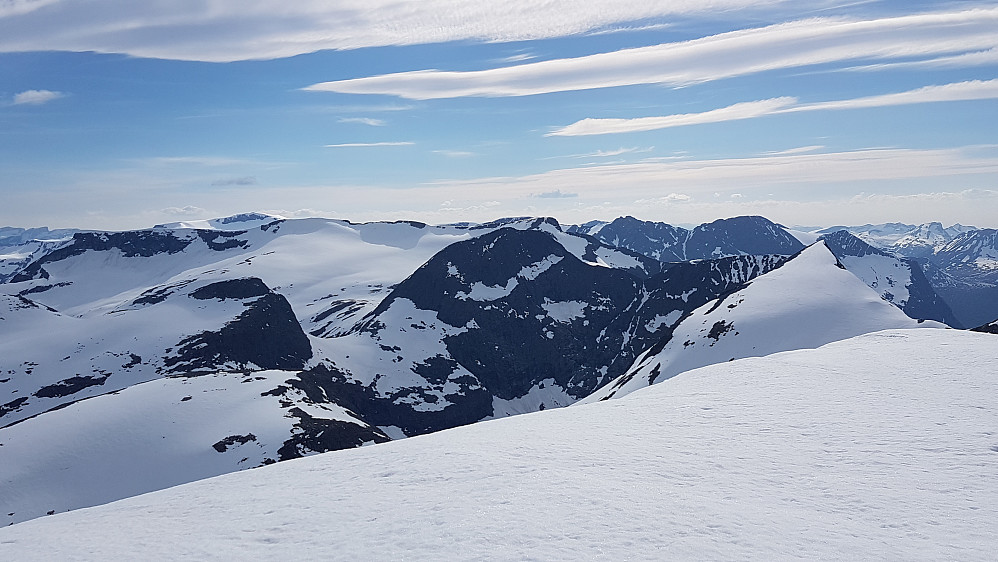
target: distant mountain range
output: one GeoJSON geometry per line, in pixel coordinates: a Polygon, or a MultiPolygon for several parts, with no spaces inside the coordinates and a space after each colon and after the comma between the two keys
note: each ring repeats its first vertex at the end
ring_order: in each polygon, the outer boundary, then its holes
{"type": "MultiPolygon", "coordinates": [[[[792,231],[761,217],[736,217],[688,229],[626,218],[565,228],[552,218],[510,218],[483,224],[362,223],[322,219],[284,219],[257,212],[219,219],[162,225],[146,230],[111,232],[4,229],[0,291],[0,512],[11,522],[101,503],[173,485],[317,453],[398,439],[496,418],[618,396],[696,367],[813,346],[888,328],[963,326],[998,306],[989,296],[998,285],[994,230],[963,230],[919,258],[872,246],[863,231],[813,232],[808,246],[792,231]]],[[[896,228],[895,242],[922,232],[937,236],[939,228],[896,228]]]]}
{"type": "MultiPolygon", "coordinates": [[[[897,265],[910,272],[900,274],[916,283],[916,300],[910,306],[914,318],[939,320],[955,327],[974,327],[998,318],[998,242],[995,229],[981,229],[957,224],[947,228],[936,222],[919,225],[892,223],[849,227],[841,226],[809,230],[809,241],[844,231],[878,251],[882,259],[901,259],[905,265],[897,265]],[[931,304],[933,297],[924,289],[923,277],[943,302],[931,304]]],[[[742,217],[720,220],[690,229],[674,227],[664,223],[641,221],[628,216],[609,222],[595,221],[568,228],[570,232],[584,232],[609,244],[631,249],[652,258],[668,261],[707,259],[720,255],[736,255],[740,253],[792,253],[804,246],[795,237],[797,233],[760,217],[742,217]]],[[[881,293],[896,295],[906,286],[893,274],[881,280],[869,267],[876,258],[867,258],[863,267],[854,259],[847,259],[844,263],[881,293]]],[[[858,245],[841,237],[835,239],[839,253],[860,251],[867,257],[875,254],[867,250],[857,250],[858,245]]]]}

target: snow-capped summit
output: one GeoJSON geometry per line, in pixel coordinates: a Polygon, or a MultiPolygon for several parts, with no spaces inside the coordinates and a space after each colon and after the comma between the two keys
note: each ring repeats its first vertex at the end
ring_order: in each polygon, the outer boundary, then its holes
{"type": "Polygon", "coordinates": [[[243,230],[259,227],[278,220],[286,220],[283,216],[254,212],[247,212],[220,218],[197,220],[192,220],[161,224],[154,226],[155,229],[188,229],[211,230],[243,230]]]}
{"type": "Polygon", "coordinates": [[[627,248],[663,262],[675,262],[699,259],[716,259],[721,257],[737,255],[763,255],[776,254],[791,255],[803,248],[802,244],[784,228],[762,217],[754,216],[744,216],[719,220],[688,229],[659,222],[642,221],[628,216],[618,218],[608,224],[590,223],[570,228],[569,231],[589,234],[610,245],[627,248]]]}
{"type": "MultiPolygon", "coordinates": [[[[917,327],[919,323],[905,315],[843,267],[823,241],[807,248],[781,267],[751,281],[748,286],[700,307],[678,325],[670,336],[644,352],[625,373],[582,401],[586,403],[620,397],[636,390],[668,379],[687,370],[746,357],[762,356],[781,351],[819,347],[827,343],[878,330],[917,327]]],[[[936,323],[926,323],[922,326],[943,327],[936,323]]]]}
{"type": "Polygon", "coordinates": [[[964,326],[977,326],[998,317],[998,229],[979,229],[957,235],[951,241],[935,251],[927,260],[926,273],[934,288],[948,303],[964,326]]]}
{"type": "Polygon", "coordinates": [[[912,258],[900,258],[886,251],[875,248],[844,230],[820,236],[842,265],[876,291],[887,301],[898,307],[910,317],[919,320],[935,320],[953,327],[963,327],[947,304],[934,290],[927,279],[920,264],[912,258]]]}
{"type": "Polygon", "coordinates": [[[816,231],[817,234],[830,234],[841,230],[845,230],[877,248],[890,251],[901,256],[917,258],[924,258],[962,233],[978,230],[974,228],[957,224],[945,228],[940,222],[931,222],[918,225],[900,223],[868,224],[860,226],[834,226],[816,231]]]}

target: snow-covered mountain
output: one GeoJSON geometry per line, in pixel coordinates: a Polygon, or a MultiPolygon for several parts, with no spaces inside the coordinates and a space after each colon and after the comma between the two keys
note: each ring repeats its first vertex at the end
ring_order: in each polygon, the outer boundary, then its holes
{"type": "Polygon", "coordinates": [[[871,245],[904,257],[925,258],[961,234],[978,229],[974,227],[957,224],[945,228],[939,221],[916,225],[901,223],[869,224],[858,226],[835,226],[818,230],[816,234],[830,234],[841,230],[845,230],[871,245]]]}
{"type": "Polygon", "coordinates": [[[591,222],[569,228],[569,232],[578,232],[590,235],[610,245],[629,249],[663,262],[674,262],[701,259],[714,259],[726,256],[779,254],[793,255],[805,246],[782,227],[762,217],[746,216],[719,220],[688,229],[659,222],[642,221],[629,216],[618,218],[609,223],[591,222]]]}
{"type": "Polygon", "coordinates": [[[183,229],[212,230],[244,230],[260,227],[278,220],[284,220],[283,216],[254,212],[248,212],[215,219],[182,221],[157,225],[153,229],[166,229],[170,230],[183,229]]]}
{"type": "Polygon", "coordinates": [[[927,259],[926,274],[936,291],[946,300],[963,326],[977,326],[998,317],[998,229],[980,229],[958,235],[950,242],[938,249],[927,259]]]}
{"type": "Polygon", "coordinates": [[[27,229],[10,227],[0,227],[0,283],[5,282],[15,275],[18,270],[26,266],[39,257],[58,247],[67,243],[78,230],[74,229],[63,229],[51,230],[45,227],[27,229]]]}
{"type": "Polygon", "coordinates": [[[998,544],[993,528],[998,516],[998,489],[993,485],[997,416],[992,334],[926,329],[876,332],[813,349],[734,361],[695,370],[618,400],[503,419],[371,447],[329,453],[214,478],[89,509],[42,518],[0,529],[0,549],[9,560],[190,558],[199,560],[297,558],[351,560],[464,560],[836,559],[993,560],[998,544]]]}
{"type": "Polygon", "coordinates": [[[981,229],[956,224],[946,228],[937,222],[918,225],[895,223],[846,227],[832,227],[816,231],[820,234],[831,234],[845,229],[874,247],[894,255],[917,260],[930,284],[951,309],[959,326],[976,326],[988,321],[998,315],[998,242],[995,229],[981,229]]]}
{"type": "Polygon", "coordinates": [[[212,475],[324,451],[434,431],[490,418],[568,405],[625,370],[634,357],[692,309],[783,263],[781,256],[747,256],[669,265],[578,235],[563,233],[555,220],[543,219],[506,220],[486,225],[435,227],[414,223],[355,224],[317,219],[275,221],[247,230],[165,228],[117,233],[76,233],[71,241],[33,262],[0,288],[0,324],[10,336],[0,341],[0,431],[23,444],[45,442],[51,447],[0,448],[0,457],[14,458],[6,481],[31,490],[30,482],[51,481],[44,494],[11,499],[9,522],[107,501],[212,475]],[[124,470],[130,456],[146,459],[159,469],[80,490],[80,481],[124,470]],[[122,438],[94,442],[89,438],[126,418],[102,414],[136,415],[148,403],[158,407],[122,438]]]}
{"type": "MultiPolygon", "coordinates": [[[[707,365],[795,349],[812,348],[865,333],[892,328],[912,328],[919,325],[886,301],[841,265],[825,243],[819,242],[807,248],[783,266],[752,281],[746,287],[703,305],[683,320],[670,335],[646,351],[621,376],[581,401],[587,403],[620,397],[636,390],[668,379],[686,371],[707,365]]],[[[934,328],[943,325],[931,322],[934,328]]]]}
{"type": "Polygon", "coordinates": [[[782,256],[739,256],[718,260],[664,265],[648,258],[604,245],[594,239],[565,234],[547,222],[543,228],[527,230],[505,228],[447,246],[397,286],[355,330],[329,341],[329,347],[351,350],[312,369],[325,395],[352,397],[345,404],[375,426],[410,436],[491,418],[571,404],[622,372],[637,354],[663,336],[677,320],[696,307],[783,263],[782,256]]]}
{"type": "MultiPolygon", "coordinates": [[[[289,219],[250,213],[223,219],[124,232],[77,232],[18,268],[0,288],[0,480],[18,493],[0,494],[0,511],[11,522],[100,503],[201,478],[318,453],[432,432],[475,422],[570,405],[620,376],[694,324],[697,309],[733,293],[741,294],[788,267],[815,271],[790,278],[779,288],[782,300],[825,313],[831,300],[854,298],[857,291],[827,292],[824,284],[845,275],[881,308],[853,308],[864,320],[839,321],[849,304],[820,321],[792,313],[778,329],[796,333],[768,352],[859,334],[839,326],[873,329],[911,324],[878,323],[882,308],[894,309],[829,259],[809,261],[784,255],[801,244],[780,227],[756,216],[715,222],[685,231],[682,255],[731,256],[666,263],[579,231],[566,233],[554,219],[519,217],[482,224],[363,223],[322,219],[289,219]],[[136,462],[145,468],[132,475],[127,467],[136,462]],[[777,254],[749,255],[769,248],[777,254]]],[[[773,316],[780,306],[738,304],[738,326],[773,316]]],[[[911,288],[889,295],[899,307],[927,301],[911,288]]],[[[914,288],[914,268],[903,281],[900,272],[882,274],[886,284],[914,288]]],[[[745,341],[745,336],[713,332],[709,325],[699,339],[745,341]]],[[[614,223],[589,225],[596,235],[614,223]]]]}
{"type": "Polygon", "coordinates": [[[919,320],[935,320],[957,328],[963,327],[947,304],[934,290],[927,279],[920,264],[914,258],[900,258],[886,251],[875,248],[843,229],[820,237],[844,267],[879,293],[883,299],[894,304],[910,317],[919,320]]]}

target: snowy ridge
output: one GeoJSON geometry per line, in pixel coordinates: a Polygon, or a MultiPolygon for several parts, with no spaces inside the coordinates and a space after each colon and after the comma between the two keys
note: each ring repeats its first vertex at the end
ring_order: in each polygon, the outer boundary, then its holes
{"type": "Polygon", "coordinates": [[[702,368],[616,401],[513,417],[377,446],[329,453],[201,481],[113,503],[0,528],[0,546],[8,558],[18,560],[154,558],[247,559],[282,557],[436,560],[457,557],[468,560],[579,559],[841,559],[844,553],[859,559],[991,560],[998,546],[992,527],[998,516],[998,492],[992,483],[998,409],[988,397],[998,393],[989,346],[993,335],[951,330],[899,330],[873,333],[820,347],[702,368]]]}
{"type": "Polygon", "coordinates": [[[398,285],[355,330],[317,345],[332,362],[322,364],[325,392],[330,395],[364,395],[365,402],[350,407],[374,426],[392,426],[409,436],[522,411],[527,406],[538,409],[569,405],[624,371],[636,355],[659,339],[678,319],[700,305],[783,263],[786,258],[775,256],[747,256],[675,264],[646,278],[645,271],[654,271],[655,263],[637,254],[611,268],[590,261],[604,246],[595,240],[541,228],[523,230],[504,228],[447,246],[398,285]]]}
{"type": "Polygon", "coordinates": [[[818,230],[817,234],[828,235],[845,230],[873,246],[891,255],[912,259],[924,273],[929,284],[952,312],[954,321],[945,320],[948,324],[959,327],[972,327],[988,321],[998,314],[998,237],[993,229],[981,229],[955,224],[947,228],[936,222],[919,225],[893,223],[847,227],[839,226],[818,230]]]}
{"type": "Polygon", "coordinates": [[[911,318],[919,320],[935,320],[957,328],[964,327],[946,303],[933,288],[924,274],[922,266],[913,258],[903,258],[873,247],[843,229],[820,237],[844,267],[878,293],[887,301],[895,305],[911,318]]]}
{"type": "Polygon", "coordinates": [[[824,243],[816,243],[779,268],[757,278],[746,287],[702,306],[681,322],[668,338],[644,352],[623,375],[580,402],[587,403],[619,397],[652,384],[659,383],[687,370],[746,357],[761,356],[788,350],[818,347],[827,343],[878,330],[915,327],[917,323],[883,300],[853,275],[841,268],[835,257],[824,243]]]}
{"type": "Polygon", "coordinates": [[[940,222],[931,222],[919,225],[900,223],[870,224],[858,226],[835,226],[815,231],[819,234],[830,234],[844,229],[870,245],[905,257],[924,258],[951,241],[960,234],[977,230],[976,227],[955,224],[946,228],[940,222]]]}
{"type": "MultiPolygon", "coordinates": [[[[566,406],[688,340],[676,370],[758,353],[753,337],[792,330],[782,345],[815,345],[859,332],[829,328],[862,326],[862,331],[912,323],[879,322],[893,308],[835,265],[835,258],[804,260],[779,254],[749,255],[749,250],[765,247],[784,251],[785,229],[756,216],[701,225],[682,248],[700,247],[708,259],[663,263],[630,249],[615,247],[585,233],[564,232],[555,219],[520,217],[486,223],[433,226],[411,221],[367,223],[245,214],[201,225],[165,225],[145,231],[77,233],[21,266],[0,293],[0,467],[0,482],[19,494],[0,492],[0,506],[11,522],[96,504],[204,477],[338,449],[428,433],[485,420],[566,406]],[[750,295],[761,282],[791,265],[809,272],[790,276],[775,294],[814,313],[795,312],[777,329],[759,320],[782,309],[750,295]],[[98,476],[123,471],[132,455],[151,469],[116,481],[98,476]],[[827,282],[852,278],[852,288],[826,291],[827,282]],[[840,320],[850,309],[859,320],[840,320]],[[832,311],[836,298],[847,304],[832,311]]],[[[877,284],[900,285],[890,296],[907,307],[919,301],[919,292],[897,272],[881,273],[887,261],[873,267],[877,284]]],[[[642,374],[634,380],[665,379],[668,367],[642,374]]],[[[863,250],[856,255],[884,260],[887,256],[863,250]]],[[[987,259],[987,244],[974,246],[987,259]]]]}
{"type": "Polygon", "coordinates": [[[286,220],[283,216],[254,212],[238,214],[222,218],[185,221],[155,225],[154,229],[166,229],[170,230],[185,229],[210,230],[221,230],[230,231],[257,228],[275,221],[286,220]]]}

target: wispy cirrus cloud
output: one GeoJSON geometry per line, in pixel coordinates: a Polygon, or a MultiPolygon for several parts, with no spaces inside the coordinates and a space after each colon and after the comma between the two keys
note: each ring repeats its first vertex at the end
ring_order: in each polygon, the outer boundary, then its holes
{"type": "Polygon", "coordinates": [[[998,48],[998,8],[931,13],[867,20],[817,18],[724,33],[684,42],[669,43],[573,58],[549,60],[509,67],[472,71],[422,70],[319,83],[308,86],[305,90],[360,94],[384,94],[419,100],[475,96],[505,97],[645,84],[681,86],[774,70],[832,63],[850,63],[867,60],[888,62],[902,58],[953,56],[998,48]]]}
{"type": "Polygon", "coordinates": [[[747,119],[771,114],[780,109],[786,108],[796,103],[798,99],[791,97],[783,97],[765,100],[740,103],[706,112],[626,119],[599,119],[587,118],[550,132],[545,136],[578,136],[647,131],[689,125],[747,119]]]}
{"type": "Polygon", "coordinates": [[[572,158],[572,159],[595,158],[605,158],[619,156],[627,154],[637,154],[650,152],[655,149],[652,145],[648,147],[621,147],[617,149],[603,150],[596,150],[591,152],[544,157],[539,160],[551,160],[572,158]]]}
{"type": "Polygon", "coordinates": [[[939,85],[932,85],[903,92],[863,97],[845,100],[813,103],[787,108],[782,112],[793,112],[838,109],[853,109],[940,102],[980,100],[998,98],[998,79],[984,81],[976,80],[939,85]]]}
{"type": "Polygon", "coordinates": [[[385,126],[387,122],[381,119],[360,117],[347,117],[338,119],[338,123],[354,123],[366,125],[371,126],[385,126]]]}
{"type": "Polygon", "coordinates": [[[190,205],[179,207],[174,206],[161,209],[157,212],[166,215],[181,217],[206,216],[209,212],[208,210],[201,207],[190,205]]]}
{"type": "Polygon", "coordinates": [[[575,35],[613,25],[671,16],[772,7],[789,4],[786,0],[603,0],[599,2],[512,0],[427,0],[400,3],[396,0],[301,0],[293,2],[278,0],[220,0],[176,3],[111,0],[7,0],[0,3],[0,52],[55,50],[123,53],[140,57],[221,62],[281,58],[328,49],[352,49],[375,46],[408,45],[464,40],[493,41],[518,41],[575,35]]]}
{"type": "Polygon", "coordinates": [[[234,177],[216,180],[210,183],[213,187],[218,187],[248,186],[255,185],[259,182],[255,176],[242,176],[238,177],[234,177]]]}
{"type": "Polygon", "coordinates": [[[965,53],[956,55],[939,57],[913,61],[905,61],[855,66],[842,69],[846,71],[874,71],[906,69],[933,69],[960,68],[998,64],[998,47],[985,50],[965,53]]]}
{"type": "Polygon", "coordinates": [[[520,53],[514,55],[508,56],[498,60],[497,62],[504,63],[512,63],[521,62],[533,59],[537,56],[529,53],[520,53]]]}
{"type": "Polygon", "coordinates": [[[28,90],[15,94],[12,99],[12,105],[41,105],[66,96],[62,92],[46,90],[28,90]]]}
{"type": "Polygon", "coordinates": [[[814,152],[826,148],[822,145],[810,145],[808,146],[797,147],[789,149],[764,153],[764,155],[773,156],[777,156],[799,154],[814,152]]]}
{"type": "Polygon", "coordinates": [[[761,188],[782,185],[829,185],[865,181],[885,181],[948,177],[954,178],[974,176],[991,177],[998,172],[998,156],[985,146],[947,149],[876,148],[837,152],[796,152],[739,158],[711,159],[651,160],[642,162],[563,168],[526,176],[506,178],[485,178],[475,181],[437,182],[437,185],[460,185],[464,189],[473,187],[487,193],[503,193],[529,197],[533,194],[558,190],[578,193],[582,196],[626,192],[637,198],[658,197],[663,185],[680,185],[703,192],[734,189],[761,188]]]}
{"type": "Polygon", "coordinates": [[[802,104],[795,97],[783,97],[757,101],[739,103],[706,112],[626,119],[599,119],[587,118],[550,132],[545,136],[579,136],[637,132],[700,124],[748,119],[779,114],[814,111],[855,109],[940,102],[998,99],[998,79],[985,81],[976,80],[940,85],[933,85],[903,92],[832,101],[802,104]]]}
{"type": "Polygon", "coordinates": [[[453,158],[466,158],[475,156],[479,155],[476,153],[471,151],[461,150],[454,150],[443,149],[439,150],[433,150],[432,152],[446,157],[453,158]]]}
{"type": "Polygon", "coordinates": [[[365,142],[351,143],[329,144],[323,146],[326,148],[356,148],[379,147],[388,147],[411,146],[416,144],[411,141],[393,141],[391,142],[365,142]]]}

